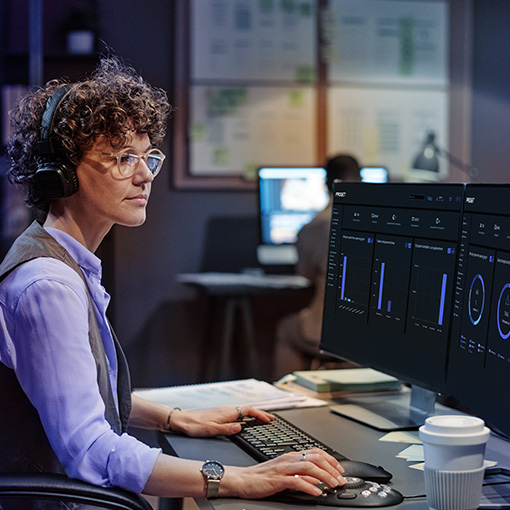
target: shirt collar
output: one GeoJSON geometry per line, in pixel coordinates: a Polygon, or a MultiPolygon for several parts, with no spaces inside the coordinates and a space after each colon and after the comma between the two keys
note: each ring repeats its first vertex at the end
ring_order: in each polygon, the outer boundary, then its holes
{"type": "Polygon", "coordinates": [[[64,247],[75,260],[81,268],[90,274],[94,274],[99,278],[101,278],[101,260],[72,236],[58,229],[50,227],[44,227],[45,231],[55,239],[60,244],[64,247]]]}

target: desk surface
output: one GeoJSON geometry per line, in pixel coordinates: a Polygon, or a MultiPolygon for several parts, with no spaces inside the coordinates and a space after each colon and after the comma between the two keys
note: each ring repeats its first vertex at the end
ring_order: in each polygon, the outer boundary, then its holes
{"type": "Polygon", "coordinates": [[[232,294],[239,293],[244,294],[265,292],[270,291],[300,289],[309,289],[311,284],[309,280],[302,276],[293,274],[291,275],[278,275],[266,274],[261,272],[249,273],[235,273],[209,272],[207,273],[186,273],[177,275],[177,280],[181,283],[195,285],[203,288],[212,294],[232,294]]]}
{"type": "MultiPolygon", "coordinates": [[[[399,443],[382,442],[378,440],[385,434],[332,413],[327,407],[278,411],[281,415],[351,459],[360,460],[383,466],[394,475],[390,485],[406,496],[425,495],[423,472],[409,468],[409,463],[404,459],[395,457],[408,445],[399,443]]],[[[195,460],[216,459],[227,465],[253,465],[255,461],[227,438],[198,439],[160,433],[160,440],[164,451],[195,460]]],[[[201,497],[196,501],[201,509],[239,510],[246,509],[288,509],[294,506],[274,502],[228,499],[221,499],[210,501],[201,497]]],[[[510,467],[510,444],[492,436],[486,451],[486,459],[498,461],[502,467],[510,467]]],[[[406,500],[397,507],[401,509],[428,510],[425,496],[406,500]]],[[[495,495],[495,489],[484,487],[482,502],[486,501],[495,495]]],[[[318,508],[314,505],[298,505],[303,510],[318,508]]],[[[506,488],[506,494],[510,493],[510,488],[506,488]]],[[[505,486],[497,486],[499,491],[505,486]]],[[[510,495],[508,501],[510,506],[510,495]]]]}

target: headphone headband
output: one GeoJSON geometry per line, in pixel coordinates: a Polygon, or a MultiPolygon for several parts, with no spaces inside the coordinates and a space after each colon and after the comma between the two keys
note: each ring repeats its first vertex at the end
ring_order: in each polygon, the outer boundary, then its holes
{"type": "Polygon", "coordinates": [[[73,88],[71,84],[66,84],[58,89],[48,98],[41,122],[41,133],[40,140],[38,143],[38,154],[42,156],[55,155],[56,152],[51,140],[53,132],[55,119],[54,120],[55,114],[62,102],[73,88]]]}
{"type": "Polygon", "coordinates": [[[35,173],[35,179],[44,195],[48,199],[52,199],[68,197],[75,193],[78,189],[78,181],[75,166],[64,157],[60,157],[52,142],[55,120],[55,115],[60,105],[72,89],[74,85],[66,84],[59,88],[48,98],[41,122],[41,135],[38,143],[37,150],[43,162],[35,173]]]}

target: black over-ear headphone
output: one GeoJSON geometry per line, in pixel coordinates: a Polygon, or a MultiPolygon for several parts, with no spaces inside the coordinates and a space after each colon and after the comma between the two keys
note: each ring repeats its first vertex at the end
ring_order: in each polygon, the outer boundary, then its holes
{"type": "Polygon", "coordinates": [[[53,145],[52,140],[55,114],[64,99],[73,87],[70,83],[59,88],[48,98],[41,122],[41,136],[38,145],[38,153],[41,157],[42,163],[36,171],[35,175],[35,179],[45,197],[49,199],[61,198],[70,196],[78,190],[78,181],[75,166],[69,162],[65,156],[60,155],[53,145]]]}

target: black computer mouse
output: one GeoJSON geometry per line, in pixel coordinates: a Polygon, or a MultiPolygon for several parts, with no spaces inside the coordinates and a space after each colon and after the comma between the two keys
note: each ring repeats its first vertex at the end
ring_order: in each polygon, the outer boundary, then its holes
{"type": "Polygon", "coordinates": [[[380,483],[387,483],[392,477],[393,475],[380,466],[375,466],[375,465],[359,461],[349,460],[341,460],[340,462],[345,471],[343,474],[344,477],[357,477],[369,481],[380,483]]]}
{"type": "Polygon", "coordinates": [[[270,497],[269,499],[277,501],[281,501],[288,504],[303,503],[352,508],[366,507],[371,508],[392,506],[401,503],[404,499],[402,494],[388,485],[381,485],[375,482],[369,481],[365,481],[359,478],[354,478],[346,477],[344,486],[334,488],[330,488],[321,483],[316,485],[324,492],[319,496],[314,496],[301,492],[293,490],[287,490],[270,497]]]}

